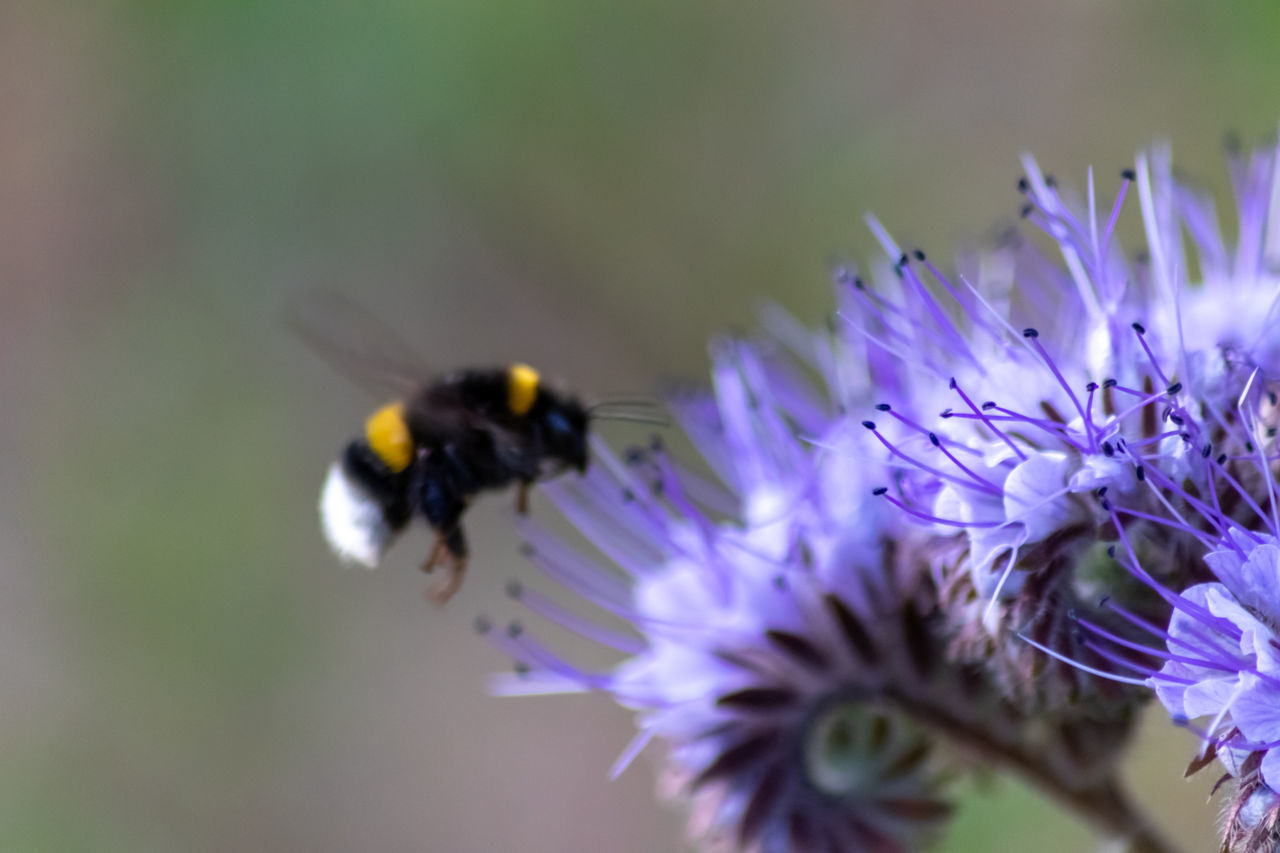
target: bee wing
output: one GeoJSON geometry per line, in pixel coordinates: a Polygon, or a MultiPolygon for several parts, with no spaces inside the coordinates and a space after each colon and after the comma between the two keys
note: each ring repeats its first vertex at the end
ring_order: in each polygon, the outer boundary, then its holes
{"type": "Polygon", "coordinates": [[[357,385],[379,394],[407,395],[419,388],[432,374],[424,359],[384,323],[346,297],[329,291],[310,290],[287,303],[282,313],[282,320],[311,350],[357,385]]]}

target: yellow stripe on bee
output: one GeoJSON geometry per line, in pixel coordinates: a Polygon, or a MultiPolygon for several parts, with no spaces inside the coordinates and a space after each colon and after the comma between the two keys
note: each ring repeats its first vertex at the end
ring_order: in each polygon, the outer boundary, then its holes
{"type": "Polygon", "coordinates": [[[365,438],[373,452],[384,462],[393,473],[399,473],[405,470],[411,462],[413,451],[413,442],[404,418],[404,405],[400,401],[383,407],[372,414],[367,420],[365,426],[365,438]]]}
{"type": "Polygon", "coordinates": [[[538,372],[533,368],[524,364],[515,364],[510,367],[508,374],[508,408],[514,415],[524,415],[532,408],[537,396],[540,377],[538,372]]]}

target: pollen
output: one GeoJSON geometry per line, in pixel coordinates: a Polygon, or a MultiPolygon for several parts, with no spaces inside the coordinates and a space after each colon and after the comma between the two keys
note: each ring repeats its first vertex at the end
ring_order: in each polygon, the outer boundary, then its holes
{"type": "Polygon", "coordinates": [[[511,412],[516,415],[524,415],[531,409],[537,396],[540,377],[538,372],[533,368],[524,364],[515,364],[510,367],[508,374],[508,405],[511,412]]]}
{"type": "Polygon", "coordinates": [[[367,419],[365,427],[365,438],[373,452],[384,462],[393,473],[400,473],[408,467],[412,458],[413,442],[404,418],[404,407],[402,402],[395,402],[376,411],[367,419]]]}

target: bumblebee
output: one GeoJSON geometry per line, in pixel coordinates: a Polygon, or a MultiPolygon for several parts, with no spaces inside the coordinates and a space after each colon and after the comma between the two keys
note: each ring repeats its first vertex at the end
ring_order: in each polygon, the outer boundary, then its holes
{"type": "Polygon", "coordinates": [[[434,372],[384,324],[341,296],[324,291],[308,291],[284,307],[282,319],[314,352],[361,386],[395,400],[377,409],[330,467],[321,492],[319,508],[324,536],[339,559],[373,568],[411,522],[421,516],[435,533],[435,543],[422,568],[429,573],[443,563],[447,571],[429,588],[428,597],[437,604],[445,604],[459,589],[469,554],[461,517],[477,495],[515,485],[517,512],[527,513],[529,488],[538,481],[567,470],[586,473],[590,420],[613,416],[601,408],[615,403],[584,406],[576,396],[548,387],[534,368],[524,364],[486,369],[466,369],[427,380],[434,372]]]}
{"type": "Polygon", "coordinates": [[[587,473],[590,422],[604,419],[667,426],[650,398],[616,397],[584,405],[576,396],[547,386],[534,368],[522,363],[499,368],[461,370],[424,383],[433,372],[387,327],[343,297],[323,291],[309,291],[284,308],[283,320],[321,357],[358,384],[379,390],[395,400],[377,409],[328,470],[318,506],[327,543],[339,558],[373,568],[415,517],[421,516],[435,533],[435,544],[421,568],[428,573],[444,562],[447,571],[428,590],[430,600],[443,605],[457,592],[465,572],[469,552],[461,518],[479,493],[516,486],[516,512],[527,514],[529,490],[534,483],[566,471],[587,473]]]}
{"type": "Polygon", "coordinates": [[[588,411],[577,398],[545,387],[537,371],[525,364],[504,368],[465,370],[446,375],[403,399],[378,408],[366,421],[363,433],[351,441],[329,471],[320,500],[321,523],[330,546],[340,558],[372,568],[415,516],[423,517],[436,534],[435,545],[422,567],[428,573],[444,562],[447,572],[428,590],[431,601],[443,605],[458,591],[466,568],[468,548],[461,518],[476,495],[515,484],[517,512],[527,513],[529,487],[538,480],[570,469],[584,474],[588,465],[588,411]]]}

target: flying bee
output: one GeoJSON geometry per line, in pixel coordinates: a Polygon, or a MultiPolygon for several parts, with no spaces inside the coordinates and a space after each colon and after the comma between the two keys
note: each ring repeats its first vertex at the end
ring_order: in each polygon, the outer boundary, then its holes
{"type": "Polygon", "coordinates": [[[433,603],[444,604],[457,592],[465,572],[469,549],[460,520],[477,494],[516,485],[516,512],[527,513],[529,489],[535,482],[568,470],[585,473],[589,464],[588,435],[592,418],[611,417],[654,422],[653,418],[601,411],[608,403],[586,407],[573,395],[546,386],[537,370],[524,364],[456,371],[425,382],[415,356],[381,325],[342,298],[315,294],[290,318],[296,330],[322,356],[359,381],[397,389],[396,399],[376,410],[329,469],[319,504],[322,526],[330,547],[341,559],[373,568],[412,520],[420,515],[435,533],[435,544],[421,568],[429,573],[443,562],[447,571],[427,592],[433,603]]]}

